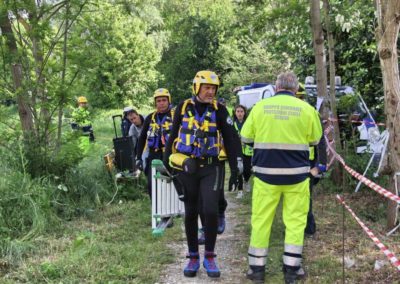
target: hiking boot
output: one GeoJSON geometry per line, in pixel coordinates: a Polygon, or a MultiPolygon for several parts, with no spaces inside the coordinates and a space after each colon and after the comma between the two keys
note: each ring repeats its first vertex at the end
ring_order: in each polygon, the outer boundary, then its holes
{"type": "Polygon", "coordinates": [[[217,234],[222,234],[224,232],[226,224],[225,219],[225,214],[223,213],[221,214],[219,214],[218,219],[218,223],[217,234]]]}
{"type": "Polygon", "coordinates": [[[296,284],[297,282],[297,277],[296,273],[295,273],[288,272],[284,273],[284,278],[285,284],[296,284]]]}
{"type": "Polygon", "coordinates": [[[199,270],[200,266],[200,260],[199,253],[198,252],[194,253],[188,253],[190,254],[185,257],[190,259],[187,265],[184,269],[184,276],[187,277],[195,277],[198,270],[199,270]]]}
{"type": "Polygon", "coordinates": [[[204,245],[205,243],[205,235],[204,230],[202,227],[200,230],[199,228],[200,235],[198,239],[198,244],[200,245],[204,245]]]}
{"type": "Polygon", "coordinates": [[[207,275],[212,278],[216,278],[220,277],[220,271],[215,261],[216,254],[215,254],[212,252],[205,252],[204,258],[203,265],[207,272],[207,275]]]}
{"type": "Polygon", "coordinates": [[[242,199],[243,197],[243,190],[239,190],[241,191],[238,191],[238,193],[236,197],[238,199],[242,199]]]}
{"type": "Polygon", "coordinates": [[[253,283],[264,283],[265,281],[265,266],[250,266],[250,267],[246,275],[246,278],[253,281],[253,283]]]}
{"type": "Polygon", "coordinates": [[[307,273],[302,266],[296,271],[297,279],[298,280],[302,280],[306,278],[307,277],[307,273]]]}
{"type": "Polygon", "coordinates": [[[298,268],[300,269],[295,269],[287,267],[283,267],[283,276],[285,280],[285,284],[293,284],[297,283],[297,280],[300,280],[305,278],[306,277],[306,273],[303,267],[298,268]]]}

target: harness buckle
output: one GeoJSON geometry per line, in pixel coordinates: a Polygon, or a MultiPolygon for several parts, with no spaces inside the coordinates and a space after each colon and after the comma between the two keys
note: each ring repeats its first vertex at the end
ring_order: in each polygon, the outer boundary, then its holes
{"type": "Polygon", "coordinates": [[[206,133],[203,131],[199,129],[195,129],[194,132],[194,136],[197,138],[206,138],[206,133]]]}

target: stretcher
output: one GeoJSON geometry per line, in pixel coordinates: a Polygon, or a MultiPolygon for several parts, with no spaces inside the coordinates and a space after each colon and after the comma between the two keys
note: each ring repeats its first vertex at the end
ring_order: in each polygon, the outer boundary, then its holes
{"type": "Polygon", "coordinates": [[[161,236],[169,225],[172,225],[173,217],[184,216],[184,203],[179,199],[180,197],[177,192],[174,184],[172,181],[174,177],[166,170],[161,160],[156,159],[152,161],[151,167],[152,181],[152,204],[151,208],[152,230],[152,234],[156,236],[161,236]]]}

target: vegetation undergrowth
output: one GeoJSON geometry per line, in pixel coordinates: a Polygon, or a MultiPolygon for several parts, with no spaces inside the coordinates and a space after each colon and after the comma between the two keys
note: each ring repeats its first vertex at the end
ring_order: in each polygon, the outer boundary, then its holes
{"type": "Polygon", "coordinates": [[[38,248],[35,254],[30,254],[23,262],[19,269],[13,270],[6,274],[3,279],[6,283],[22,282],[39,283],[156,283],[162,266],[173,261],[173,255],[165,247],[166,240],[170,241],[181,235],[178,226],[168,230],[162,238],[153,237],[151,233],[150,210],[150,203],[148,198],[144,195],[135,202],[124,202],[105,207],[90,218],[79,218],[66,224],[63,229],[45,236],[35,241],[38,248]]]}
{"type": "MultiPolygon", "coordinates": [[[[64,262],[76,262],[76,267],[81,267],[80,256],[75,256],[75,248],[82,243],[89,244],[84,253],[80,251],[79,255],[85,254],[99,246],[100,251],[105,252],[107,245],[99,243],[111,240],[124,252],[124,245],[116,240],[132,235],[132,257],[129,261],[136,263],[138,258],[146,258],[140,253],[151,254],[150,246],[148,252],[145,247],[152,244],[150,226],[150,206],[145,191],[144,178],[117,184],[114,178],[115,172],[107,172],[104,165],[103,155],[112,149],[113,129],[111,115],[121,111],[100,112],[94,123],[96,142],[89,145],[88,149],[84,151],[78,147],[76,141],[69,137],[71,131],[67,130],[65,135],[69,140],[62,149],[60,157],[53,157],[51,162],[59,167],[49,169],[48,174],[40,177],[31,177],[25,169],[26,165],[23,152],[23,147],[19,145],[17,137],[14,138],[14,151],[2,151],[0,179],[0,275],[13,281],[43,282],[47,279],[62,278],[67,274],[65,266],[62,271],[53,262],[42,262],[42,258],[54,259],[57,255],[62,267],[64,262]],[[112,229],[112,235],[102,234],[108,230],[99,228],[100,232],[93,232],[93,228],[103,226],[108,221],[123,224],[116,237],[117,230],[112,229]],[[76,228],[76,222],[85,224],[91,228],[76,228]],[[79,158],[67,160],[71,155],[79,158]],[[14,276],[21,273],[21,278],[14,276]],[[137,200],[130,204],[129,200],[137,200]],[[124,210],[129,210],[126,216],[124,210]],[[122,220],[116,220],[118,215],[122,220]]],[[[137,271],[143,272],[144,262],[138,260],[137,271]]],[[[113,244],[109,244],[109,250],[118,250],[113,244]]],[[[110,252],[100,258],[107,259],[110,252]]],[[[146,277],[155,277],[146,272],[146,277]]],[[[82,271],[81,280],[85,278],[82,271]]],[[[108,224],[109,228],[115,226],[108,224]]],[[[134,278],[142,276],[132,276],[134,278]]]]}

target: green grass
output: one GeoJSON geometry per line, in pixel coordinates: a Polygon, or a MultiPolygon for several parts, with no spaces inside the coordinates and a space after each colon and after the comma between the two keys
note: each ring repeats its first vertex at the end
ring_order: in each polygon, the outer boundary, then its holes
{"type": "MultiPolygon", "coordinates": [[[[160,238],[153,237],[151,233],[150,204],[143,181],[115,185],[103,166],[102,156],[111,149],[114,132],[111,116],[120,113],[120,109],[99,113],[94,123],[96,140],[88,154],[76,167],[67,170],[64,178],[48,177],[34,180],[6,165],[11,159],[3,159],[0,164],[6,167],[0,174],[1,211],[0,224],[0,279],[0,283],[156,283],[160,272],[165,264],[173,262],[175,254],[168,248],[167,243],[182,240],[180,220],[160,238]]],[[[314,239],[305,239],[304,264],[309,274],[306,283],[342,283],[343,231],[342,223],[343,213],[342,208],[335,200],[335,193],[344,191],[347,202],[356,213],[394,253],[400,251],[399,236],[385,237],[385,200],[372,191],[363,187],[359,194],[352,193],[356,182],[345,176],[346,186],[341,190],[327,178],[317,188],[314,195],[314,204],[318,233],[314,239]]],[[[356,260],[356,265],[345,270],[346,283],[400,283],[400,276],[389,263],[378,271],[373,270],[375,260],[387,260],[346,210],[345,215],[345,256],[356,260]]],[[[279,207],[274,221],[267,265],[267,283],[282,283],[283,276],[281,271],[284,233],[284,226],[281,219],[281,208],[279,207]]],[[[242,261],[236,268],[244,272],[247,268],[247,253],[250,231],[251,202],[250,195],[246,194],[236,215],[240,222],[234,231],[241,237],[239,247],[242,261]]],[[[18,163],[18,157],[12,157],[11,161],[18,163]]]]}
{"type": "Polygon", "coordinates": [[[60,232],[37,241],[38,251],[25,260],[19,269],[9,272],[4,279],[8,279],[6,283],[22,282],[37,283],[152,283],[157,281],[162,266],[173,261],[173,255],[166,247],[166,242],[172,240],[181,235],[179,226],[167,230],[162,238],[156,238],[151,235],[150,210],[150,203],[147,197],[135,202],[125,202],[106,207],[90,220],[83,218],[66,224],[60,232]]]}

